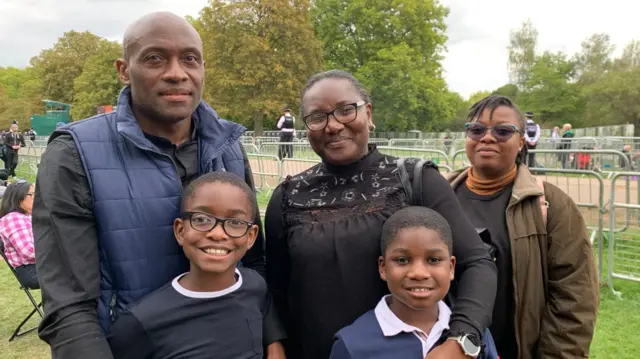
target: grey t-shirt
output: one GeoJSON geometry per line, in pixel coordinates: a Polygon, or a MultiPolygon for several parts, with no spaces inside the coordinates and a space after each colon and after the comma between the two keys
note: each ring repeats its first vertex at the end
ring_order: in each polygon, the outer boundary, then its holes
{"type": "Polygon", "coordinates": [[[486,228],[491,236],[491,243],[496,250],[496,265],[498,269],[498,284],[492,319],[491,330],[500,358],[517,358],[517,347],[515,335],[515,319],[512,259],[510,241],[506,224],[506,209],[512,193],[512,184],[492,195],[485,196],[476,194],[470,191],[464,182],[454,190],[456,195],[472,224],[477,228],[486,228]]]}

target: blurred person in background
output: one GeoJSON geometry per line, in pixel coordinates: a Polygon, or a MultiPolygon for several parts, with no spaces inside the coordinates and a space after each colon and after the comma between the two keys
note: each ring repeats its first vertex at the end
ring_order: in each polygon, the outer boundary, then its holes
{"type": "MultiPolygon", "coordinates": [[[[572,129],[572,125],[568,123],[565,123],[562,128],[563,132],[561,143],[559,149],[564,150],[570,150],[572,147],[572,138],[574,138],[574,132],[572,129]]],[[[570,153],[561,153],[562,157],[561,160],[562,164],[562,168],[565,169],[571,167],[570,160],[570,153]]]]}
{"type": "Polygon", "coordinates": [[[4,141],[6,148],[6,156],[5,167],[9,172],[9,176],[16,176],[15,169],[17,168],[19,157],[19,148],[27,146],[25,145],[24,136],[18,131],[18,125],[16,121],[10,126],[10,131],[4,135],[4,141]]]}
{"type": "Polygon", "coordinates": [[[8,185],[2,197],[0,208],[0,237],[3,242],[5,254],[10,264],[15,270],[22,285],[32,289],[40,288],[35,263],[34,237],[33,236],[31,215],[33,206],[34,196],[34,185],[23,179],[21,179],[8,185]]]}
{"type": "MultiPolygon", "coordinates": [[[[537,146],[537,142],[539,141],[541,134],[541,130],[539,124],[535,123],[533,117],[533,113],[528,111],[525,115],[526,119],[525,130],[524,138],[525,136],[526,145],[528,150],[535,150],[537,146]]],[[[530,167],[536,167],[535,158],[535,153],[528,153],[527,165],[530,167]]]]}
{"type": "Polygon", "coordinates": [[[284,114],[278,119],[277,127],[280,131],[280,142],[282,143],[279,148],[278,156],[281,161],[284,157],[293,158],[293,146],[290,144],[293,142],[295,135],[295,117],[291,113],[290,109],[287,106],[284,110],[284,114]]]}

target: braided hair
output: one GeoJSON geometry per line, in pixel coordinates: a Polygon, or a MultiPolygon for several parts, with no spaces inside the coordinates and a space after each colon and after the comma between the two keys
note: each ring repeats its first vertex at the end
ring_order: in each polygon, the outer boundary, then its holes
{"type": "MultiPolygon", "coordinates": [[[[525,128],[525,120],[519,108],[507,97],[499,95],[490,95],[480,100],[471,106],[469,113],[467,117],[467,122],[473,122],[478,120],[478,119],[486,109],[490,109],[489,119],[493,119],[494,111],[499,107],[506,107],[515,111],[518,122],[518,128],[521,134],[524,134],[525,128]]],[[[527,146],[523,146],[519,154],[516,158],[516,164],[519,165],[524,162],[528,154],[527,146]]]]}

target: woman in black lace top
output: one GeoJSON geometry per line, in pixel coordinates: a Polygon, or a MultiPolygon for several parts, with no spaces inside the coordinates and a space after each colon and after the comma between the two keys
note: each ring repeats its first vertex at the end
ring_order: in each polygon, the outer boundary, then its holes
{"type": "MultiPolygon", "coordinates": [[[[302,173],[286,179],[275,191],[268,206],[265,220],[267,265],[267,279],[290,339],[285,343],[288,359],[328,359],[335,333],[375,306],[387,290],[378,273],[377,260],[380,254],[380,234],[383,223],[394,212],[408,205],[401,185],[396,175],[396,157],[381,154],[374,146],[368,146],[368,133],[373,126],[371,101],[359,82],[348,73],[334,70],[312,76],[302,94],[302,117],[309,130],[308,136],[312,149],[323,159],[321,163],[302,173]]],[[[449,222],[454,234],[454,254],[457,258],[455,307],[450,320],[451,337],[470,335],[480,338],[480,334],[490,323],[497,282],[496,269],[474,228],[468,221],[448,184],[435,168],[426,168],[423,177],[423,202],[443,215],[449,222]]],[[[429,354],[428,359],[466,359],[458,341],[450,340],[429,354]]]]}

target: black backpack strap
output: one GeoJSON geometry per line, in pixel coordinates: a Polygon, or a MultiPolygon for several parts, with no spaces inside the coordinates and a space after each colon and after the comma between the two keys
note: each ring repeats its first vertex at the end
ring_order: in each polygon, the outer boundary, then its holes
{"type": "Polygon", "coordinates": [[[397,161],[398,177],[399,175],[400,182],[404,190],[407,200],[411,202],[410,204],[413,205],[413,190],[410,178],[405,164],[406,158],[399,158],[397,161]]]}
{"type": "Polygon", "coordinates": [[[421,160],[416,163],[414,168],[413,185],[413,205],[418,206],[423,206],[422,200],[423,196],[423,189],[422,187],[423,181],[424,165],[428,162],[432,161],[421,160]]]}
{"type": "Polygon", "coordinates": [[[432,167],[437,170],[438,168],[436,164],[429,160],[415,159],[411,159],[411,161],[415,161],[413,168],[413,176],[409,176],[409,172],[406,165],[407,158],[401,158],[397,160],[398,176],[410,205],[417,206],[422,206],[423,190],[422,186],[423,180],[424,167],[432,167]]]}

